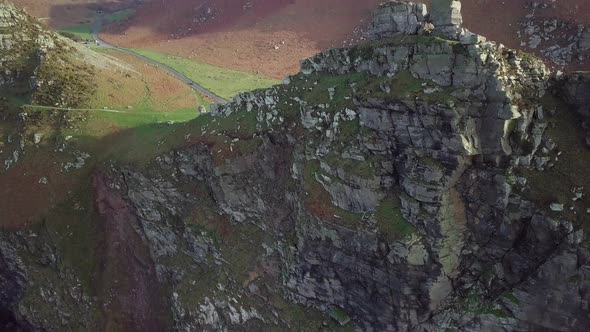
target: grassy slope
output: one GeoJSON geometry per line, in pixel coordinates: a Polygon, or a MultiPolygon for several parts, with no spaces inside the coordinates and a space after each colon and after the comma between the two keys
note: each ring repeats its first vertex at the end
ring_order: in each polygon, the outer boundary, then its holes
{"type": "MultiPolygon", "coordinates": [[[[135,52],[154,60],[167,65],[180,72],[209,90],[225,98],[230,98],[241,92],[264,88],[280,83],[279,80],[244,72],[213,66],[203,62],[152,51],[139,49],[134,49],[135,52]]],[[[92,30],[92,23],[90,22],[65,28],[61,30],[64,35],[78,41],[93,41],[92,30]]],[[[108,14],[104,13],[104,24],[115,24],[121,22],[134,14],[134,10],[127,9],[108,14]]]]}
{"type": "Polygon", "coordinates": [[[134,49],[135,52],[154,60],[167,65],[175,69],[194,81],[197,82],[207,89],[225,98],[230,98],[241,92],[253,90],[261,88],[266,88],[281,83],[278,80],[238,71],[213,66],[202,62],[147,50],[134,49]]]}
{"type": "Polygon", "coordinates": [[[91,24],[87,23],[86,24],[82,24],[65,28],[59,31],[63,34],[68,37],[70,37],[70,34],[78,38],[79,40],[84,41],[93,41],[92,31],[92,27],[91,24]]]}
{"type": "Polygon", "coordinates": [[[105,108],[118,110],[126,113],[114,113],[96,112],[92,115],[90,123],[86,127],[90,134],[96,134],[100,129],[106,127],[99,122],[112,122],[118,126],[126,128],[168,121],[179,122],[187,121],[197,117],[199,105],[209,106],[208,102],[200,95],[196,93],[190,88],[163,71],[152,66],[147,65],[140,60],[112,50],[99,50],[99,51],[116,57],[131,64],[140,73],[104,72],[97,77],[98,85],[98,91],[88,105],[89,108],[105,108]],[[165,92],[159,91],[167,87],[171,91],[165,92]]]}

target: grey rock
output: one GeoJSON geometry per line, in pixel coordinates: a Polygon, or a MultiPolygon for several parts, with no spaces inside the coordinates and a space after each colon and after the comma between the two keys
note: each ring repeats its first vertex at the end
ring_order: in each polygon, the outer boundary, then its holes
{"type": "Polygon", "coordinates": [[[536,35],[532,35],[530,39],[528,45],[531,49],[536,49],[540,44],[542,40],[540,36],[536,35]]]}
{"type": "Polygon", "coordinates": [[[381,4],[380,8],[375,12],[371,26],[368,33],[370,39],[377,39],[386,38],[403,35],[410,35],[417,34],[424,25],[427,12],[426,6],[422,4],[415,4],[411,2],[393,1],[389,1],[381,4]]]}
{"type": "Polygon", "coordinates": [[[458,39],[461,33],[461,26],[463,22],[461,11],[461,2],[456,0],[441,0],[437,1],[432,1],[431,8],[430,18],[435,27],[434,33],[452,39],[458,39]]]}
{"type": "MultiPolygon", "coordinates": [[[[281,313],[268,306],[267,294],[285,294],[285,300],[351,319],[366,331],[475,331],[584,330],[590,323],[587,313],[590,253],[582,231],[521,194],[532,181],[519,173],[520,167],[546,166],[551,144],[543,135],[547,124],[538,111],[550,77],[544,63],[462,31],[455,1],[442,1],[436,29],[447,38],[459,39],[460,43],[433,37],[428,44],[382,40],[371,49],[337,49],[324,52],[302,62],[302,81],[311,75],[364,73],[367,78],[384,82],[380,91],[365,91],[362,82],[351,88],[351,103],[340,108],[337,103],[289,98],[296,105],[288,126],[276,127],[284,97],[275,88],[241,94],[226,104],[213,107],[214,121],[242,112],[256,115],[256,140],[260,144],[246,154],[232,154],[216,159],[216,151],[206,144],[194,144],[160,156],[141,171],[113,165],[108,176],[138,222],[136,230],[153,259],[177,329],[187,331],[207,329],[226,330],[269,327],[288,330],[281,313]],[[253,256],[229,267],[225,255],[235,254],[224,238],[226,230],[240,241],[229,244],[253,256]],[[418,88],[406,94],[393,84],[402,70],[406,80],[421,81],[418,88]],[[187,303],[193,281],[202,282],[209,288],[187,303]],[[217,243],[210,238],[210,227],[222,239],[217,243]],[[202,222],[199,207],[213,217],[202,222]],[[392,90],[383,98],[386,85],[392,90]],[[209,226],[195,231],[192,226],[209,226]]],[[[390,33],[403,33],[401,16],[423,21],[425,11],[407,11],[409,4],[389,3],[390,15],[385,21],[390,33]],[[405,8],[402,16],[392,15],[394,6],[405,8]]],[[[11,252],[3,251],[0,241],[0,284],[20,268],[13,257],[20,245],[10,244],[11,252]]],[[[572,105],[585,100],[584,79],[565,84],[572,105]]],[[[13,308],[21,282],[9,280],[0,295],[13,308]]],[[[248,137],[227,137],[206,127],[200,132],[228,144],[247,143],[248,137]]],[[[61,261],[46,252],[43,261],[53,267],[61,261]]],[[[44,298],[56,300],[55,292],[46,292],[44,298]]],[[[29,250],[38,240],[31,236],[29,250]]],[[[287,90],[298,82],[280,87],[287,90]]],[[[567,209],[557,204],[548,208],[567,209]]],[[[36,265],[21,266],[23,271],[36,265]]]]}
{"type": "Polygon", "coordinates": [[[581,35],[580,39],[578,43],[578,48],[583,52],[590,50],[590,27],[585,27],[581,35]]]}

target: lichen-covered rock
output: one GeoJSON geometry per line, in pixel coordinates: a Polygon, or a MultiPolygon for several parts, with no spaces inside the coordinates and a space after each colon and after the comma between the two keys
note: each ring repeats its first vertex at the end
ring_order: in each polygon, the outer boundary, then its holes
{"type": "Polygon", "coordinates": [[[430,17],[435,27],[435,34],[447,37],[456,40],[462,31],[461,24],[462,26],[463,21],[461,13],[461,2],[458,0],[437,0],[433,1],[432,0],[430,17]]]}
{"type": "MultiPolygon", "coordinates": [[[[542,98],[552,91],[549,70],[538,59],[475,37],[447,39],[422,35],[404,35],[376,41],[350,49],[332,49],[302,62],[302,73],[289,78],[283,86],[242,94],[195,122],[174,129],[188,131],[175,150],[160,155],[142,168],[112,163],[95,175],[94,186],[101,238],[101,296],[95,301],[73,300],[57,292],[19,302],[18,293],[1,293],[15,317],[24,317],[34,325],[54,329],[57,319],[43,319],[80,303],[80,319],[65,322],[68,327],[82,320],[114,322],[118,314],[126,318],[118,326],[128,327],[126,319],[134,319],[138,326],[165,326],[167,330],[316,330],[328,322],[328,315],[340,324],[354,324],[366,331],[528,331],[535,330],[584,331],[590,323],[588,314],[590,269],[588,242],[580,224],[562,215],[579,216],[583,211],[562,203],[564,211],[551,211],[550,202],[533,198],[526,186],[540,176],[531,169],[547,167],[560,156],[555,143],[546,136],[548,125],[542,98]],[[325,312],[315,329],[301,324],[294,317],[302,317],[301,306],[325,312]],[[98,307],[107,309],[95,320],[82,314],[98,307]],[[136,306],[125,306],[131,298],[138,299],[136,306]],[[104,295],[116,291],[114,300],[104,295]]],[[[29,244],[42,244],[38,260],[53,267],[46,275],[54,277],[62,266],[59,249],[51,250],[49,238],[27,237],[29,244]]],[[[38,265],[5,258],[0,268],[21,273],[22,279],[39,281],[38,265]]],[[[27,247],[10,240],[8,251],[0,247],[0,257],[29,257],[27,247]]],[[[452,31],[460,24],[452,5],[444,22],[452,31]]],[[[571,101],[584,100],[586,87],[573,89],[571,101]]],[[[0,282],[20,285],[25,283],[5,278],[0,272],[0,282]]],[[[567,194],[578,200],[583,195],[578,187],[567,194]]],[[[65,289],[59,281],[53,289],[65,289]]]]}
{"type": "Polygon", "coordinates": [[[418,33],[424,26],[427,15],[426,6],[423,4],[417,4],[399,1],[390,1],[382,4],[379,9],[375,11],[371,27],[368,33],[370,39],[376,39],[392,37],[403,35],[413,35],[418,33]]]}

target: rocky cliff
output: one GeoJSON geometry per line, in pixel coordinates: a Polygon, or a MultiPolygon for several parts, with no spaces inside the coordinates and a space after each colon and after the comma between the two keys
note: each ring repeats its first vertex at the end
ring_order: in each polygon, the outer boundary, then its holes
{"type": "Polygon", "coordinates": [[[540,60],[494,43],[461,28],[458,0],[429,14],[424,6],[391,1],[380,7],[373,25],[372,41],[354,48],[329,50],[302,62],[301,73],[270,89],[246,93],[190,123],[175,127],[166,139],[176,147],[141,166],[110,162],[94,175],[91,186],[93,204],[62,207],[63,213],[78,216],[82,223],[48,227],[49,220],[24,231],[3,233],[0,249],[0,305],[6,324],[32,330],[86,329],[97,330],[327,330],[357,328],[369,331],[583,331],[589,326],[590,252],[584,229],[588,229],[590,203],[584,191],[590,178],[582,167],[588,156],[578,115],[567,103],[583,105],[587,87],[582,79],[555,79],[540,60]]]}

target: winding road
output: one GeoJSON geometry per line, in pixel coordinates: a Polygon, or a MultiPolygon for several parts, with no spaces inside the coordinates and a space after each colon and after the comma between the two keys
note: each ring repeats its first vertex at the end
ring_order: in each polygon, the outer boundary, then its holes
{"type": "Polygon", "coordinates": [[[224,103],[228,100],[208,90],[198,83],[192,80],[180,72],[169,66],[144,56],[136,52],[110,44],[99,37],[99,34],[102,28],[103,14],[99,14],[92,28],[92,35],[98,46],[108,49],[112,49],[121,52],[132,55],[150,64],[161,68],[187,85],[197,92],[218,103],[224,103]]]}

